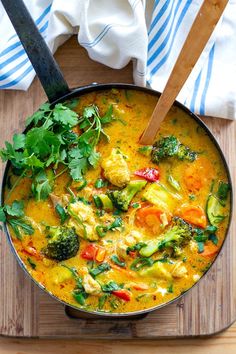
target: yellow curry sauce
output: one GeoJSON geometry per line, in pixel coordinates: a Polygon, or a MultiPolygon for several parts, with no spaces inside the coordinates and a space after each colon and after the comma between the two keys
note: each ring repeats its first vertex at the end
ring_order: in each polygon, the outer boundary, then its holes
{"type": "MultiPolygon", "coordinates": [[[[222,205],[223,217],[217,220],[217,231],[207,239],[196,238],[196,234],[174,253],[168,247],[160,248],[148,257],[142,257],[139,250],[133,246],[140,244],[157,243],[171,226],[173,217],[177,216],[188,222],[192,228],[205,229],[210,225],[206,209],[209,196],[217,193],[219,181],[227,183],[227,175],[221,158],[216,148],[204,130],[189,115],[174,106],[163,123],[156,139],[173,135],[183,144],[198,153],[195,161],[188,161],[172,158],[162,159],[158,165],[152,162],[148,150],[139,152],[139,137],[146,126],[158,98],[148,94],[132,90],[116,90],[104,91],[86,94],[80,98],[74,110],[80,115],[85,107],[93,104],[97,106],[102,116],[112,104],[114,120],[103,128],[110,141],[101,138],[96,150],[102,154],[96,168],[90,168],[85,175],[87,185],[79,191],[80,182],[72,181],[67,171],[56,177],[53,192],[46,200],[36,201],[31,194],[31,178],[22,178],[6,202],[10,204],[15,200],[24,200],[24,207],[26,218],[34,228],[34,235],[26,235],[20,240],[16,238],[10,227],[13,243],[26,268],[33,278],[55,296],[67,303],[84,309],[111,312],[130,312],[150,308],[168,302],[187,290],[199,279],[210,266],[217,254],[225,237],[230,209],[229,195],[222,205]],[[74,257],[59,262],[45,256],[42,250],[48,243],[46,226],[60,226],[60,219],[54,205],[60,203],[66,211],[71,197],[68,191],[67,185],[80,201],[78,206],[72,205],[74,213],[79,215],[85,227],[92,227],[88,240],[79,234],[80,244],[78,252],[74,257]],[[135,171],[145,168],[153,168],[159,171],[159,180],[153,182],[147,181],[146,185],[134,196],[127,211],[122,211],[114,207],[110,210],[104,210],[95,205],[93,196],[111,190],[124,188],[131,181],[145,181],[145,178],[135,175],[135,171]],[[86,293],[83,304],[77,301],[73,293],[76,287],[76,280],[71,269],[75,270],[86,293]],[[156,184],[161,188],[159,204],[146,199],[148,188],[156,184]],[[117,218],[122,218],[122,226],[109,230],[99,235],[96,231],[96,225],[110,225],[117,218]],[[125,161],[126,171],[120,172],[121,184],[115,180],[116,185],[112,184],[112,179],[121,166],[119,160],[125,161]],[[95,276],[89,271],[105,263],[109,265],[108,269],[95,276]],[[118,284],[119,290],[103,291],[103,286],[111,282],[118,284]],[[96,246],[93,255],[82,257],[86,252],[88,245],[96,246]],[[98,179],[108,182],[98,188],[94,186],[98,179]],[[143,262],[135,264],[136,258],[146,258],[143,262]],[[90,213],[91,218],[87,217],[85,213],[90,213]]],[[[73,217],[69,216],[64,224],[77,228],[73,217]]],[[[11,185],[18,177],[11,174],[11,185]]],[[[81,130],[75,126],[74,131],[80,135],[81,130]]],[[[64,167],[59,166],[56,172],[58,174],[64,167]]],[[[10,192],[6,189],[5,196],[10,192]]]]}

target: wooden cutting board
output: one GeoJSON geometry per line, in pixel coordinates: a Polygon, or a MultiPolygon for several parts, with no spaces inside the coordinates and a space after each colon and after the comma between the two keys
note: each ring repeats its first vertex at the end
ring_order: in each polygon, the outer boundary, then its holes
{"type": "MultiPolygon", "coordinates": [[[[234,211],[233,220],[229,236],[221,253],[211,270],[191,291],[178,301],[166,307],[148,315],[144,319],[130,321],[92,320],[71,319],[65,313],[64,306],[39,289],[22,270],[17,263],[3,233],[0,242],[0,334],[4,336],[30,337],[83,338],[102,338],[119,339],[146,338],[153,339],[163,337],[181,337],[204,336],[213,334],[223,330],[232,324],[236,318],[236,224],[234,211]]],[[[71,38],[65,45],[58,50],[56,57],[71,88],[93,82],[132,82],[132,66],[128,65],[124,70],[114,70],[103,66],[88,59],[86,51],[78,46],[75,38],[71,38]]],[[[37,78],[27,92],[13,91],[0,91],[0,123],[1,145],[12,136],[13,132],[19,132],[23,129],[25,118],[33,113],[46,98],[37,78]]],[[[236,181],[236,123],[220,119],[206,118],[204,120],[213,132],[225,154],[231,170],[234,186],[236,181]]],[[[2,172],[5,166],[1,165],[2,172]]]]}

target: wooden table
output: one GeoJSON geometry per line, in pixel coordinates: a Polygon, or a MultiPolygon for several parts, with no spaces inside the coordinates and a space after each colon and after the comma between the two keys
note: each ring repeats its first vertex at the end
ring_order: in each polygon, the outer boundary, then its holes
{"type": "MultiPolygon", "coordinates": [[[[198,353],[205,354],[216,354],[224,352],[224,354],[236,352],[236,324],[223,333],[207,339],[170,340],[146,341],[103,341],[49,340],[26,339],[6,338],[0,338],[0,354],[12,354],[41,353],[48,354],[53,353],[62,354],[78,353],[83,352],[83,354],[94,353],[112,354],[121,353],[125,354],[134,352],[138,354],[143,353],[147,354],[156,352],[161,353],[187,353],[191,350],[192,354],[198,353]]],[[[72,38],[64,47],[59,49],[56,55],[56,58],[65,74],[66,79],[71,87],[87,84],[91,82],[89,78],[93,77],[95,82],[103,83],[108,82],[112,79],[113,82],[132,82],[132,68],[131,64],[120,71],[107,68],[88,59],[86,51],[78,47],[75,38],[72,38]],[[69,60],[65,59],[65,53],[69,53],[69,60]],[[122,73],[122,79],[119,78],[122,73]],[[80,64],[83,64],[81,69],[80,64]]],[[[36,78],[33,84],[27,92],[15,91],[4,91],[0,92],[0,116],[4,118],[8,110],[14,110],[14,100],[21,100],[24,104],[15,112],[19,118],[18,126],[11,127],[11,121],[6,120],[6,131],[19,131],[22,126],[25,119],[25,112],[34,112],[45,99],[45,95],[36,78]],[[32,93],[33,89],[37,91],[36,99],[32,100],[32,93]],[[5,102],[5,112],[1,109],[3,101],[5,102]]],[[[9,139],[8,133],[1,132],[4,139],[9,139]]]]}
{"type": "Polygon", "coordinates": [[[208,339],[168,340],[148,341],[98,341],[54,340],[38,340],[34,339],[28,340],[27,339],[23,340],[2,338],[0,340],[0,353],[3,354],[72,354],[131,354],[152,354],[156,353],[161,354],[227,354],[235,354],[236,350],[236,324],[223,333],[208,339]]]}

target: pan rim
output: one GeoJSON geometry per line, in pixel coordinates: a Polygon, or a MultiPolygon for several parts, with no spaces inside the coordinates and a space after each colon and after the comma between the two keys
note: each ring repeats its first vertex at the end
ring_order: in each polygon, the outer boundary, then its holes
{"type": "MultiPolygon", "coordinates": [[[[162,304],[145,309],[131,312],[117,312],[113,313],[94,310],[87,310],[68,303],[60,299],[45,288],[43,285],[36,281],[27,269],[24,263],[18,254],[15,248],[6,222],[3,224],[3,228],[10,246],[10,248],[21,267],[34,283],[42,290],[56,300],[66,306],[101,319],[106,318],[117,319],[115,318],[131,319],[133,316],[144,315],[176,302],[197,285],[202,280],[212,267],[221,253],[229,234],[232,220],[234,195],[231,175],[229,167],[223,152],[219,144],[213,134],[204,122],[200,118],[181,103],[175,100],[173,105],[179,108],[186,113],[198,123],[202,127],[209,137],[219,153],[225,169],[230,187],[230,208],[229,219],[224,239],[218,253],[209,268],[202,274],[201,278],[185,291],[173,299],[162,304]]],[[[52,105],[63,102],[69,99],[80,96],[93,91],[103,91],[111,89],[128,89],[145,92],[154,96],[159,97],[161,93],[152,89],[131,84],[119,83],[108,83],[102,84],[92,83],[92,84],[71,89],[71,92],[53,102],[52,105]]],[[[4,189],[8,172],[11,165],[9,161],[8,161],[4,169],[1,187],[1,197],[0,195],[1,206],[4,201],[4,189]]]]}

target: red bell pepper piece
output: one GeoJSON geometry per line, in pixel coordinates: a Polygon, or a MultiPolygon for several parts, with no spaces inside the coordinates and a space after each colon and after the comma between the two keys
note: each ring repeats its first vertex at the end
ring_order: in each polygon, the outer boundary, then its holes
{"type": "Polygon", "coordinates": [[[145,168],[138,170],[134,173],[135,175],[143,178],[147,180],[147,181],[154,182],[159,180],[160,175],[158,170],[154,168],[145,168]]]}
{"type": "Polygon", "coordinates": [[[90,244],[86,246],[81,253],[81,257],[84,259],[91,260],[95,260],[98,250],[98,247],[97,246],[93,244],[90,244]]]}
{"type": "Polygon", "coordinates": [[[122,289],[118,290],[112,291],[112,294],[125,301],[130,301],[131,299],[131,294],[128,290],[124,289],[122,289]]]}

